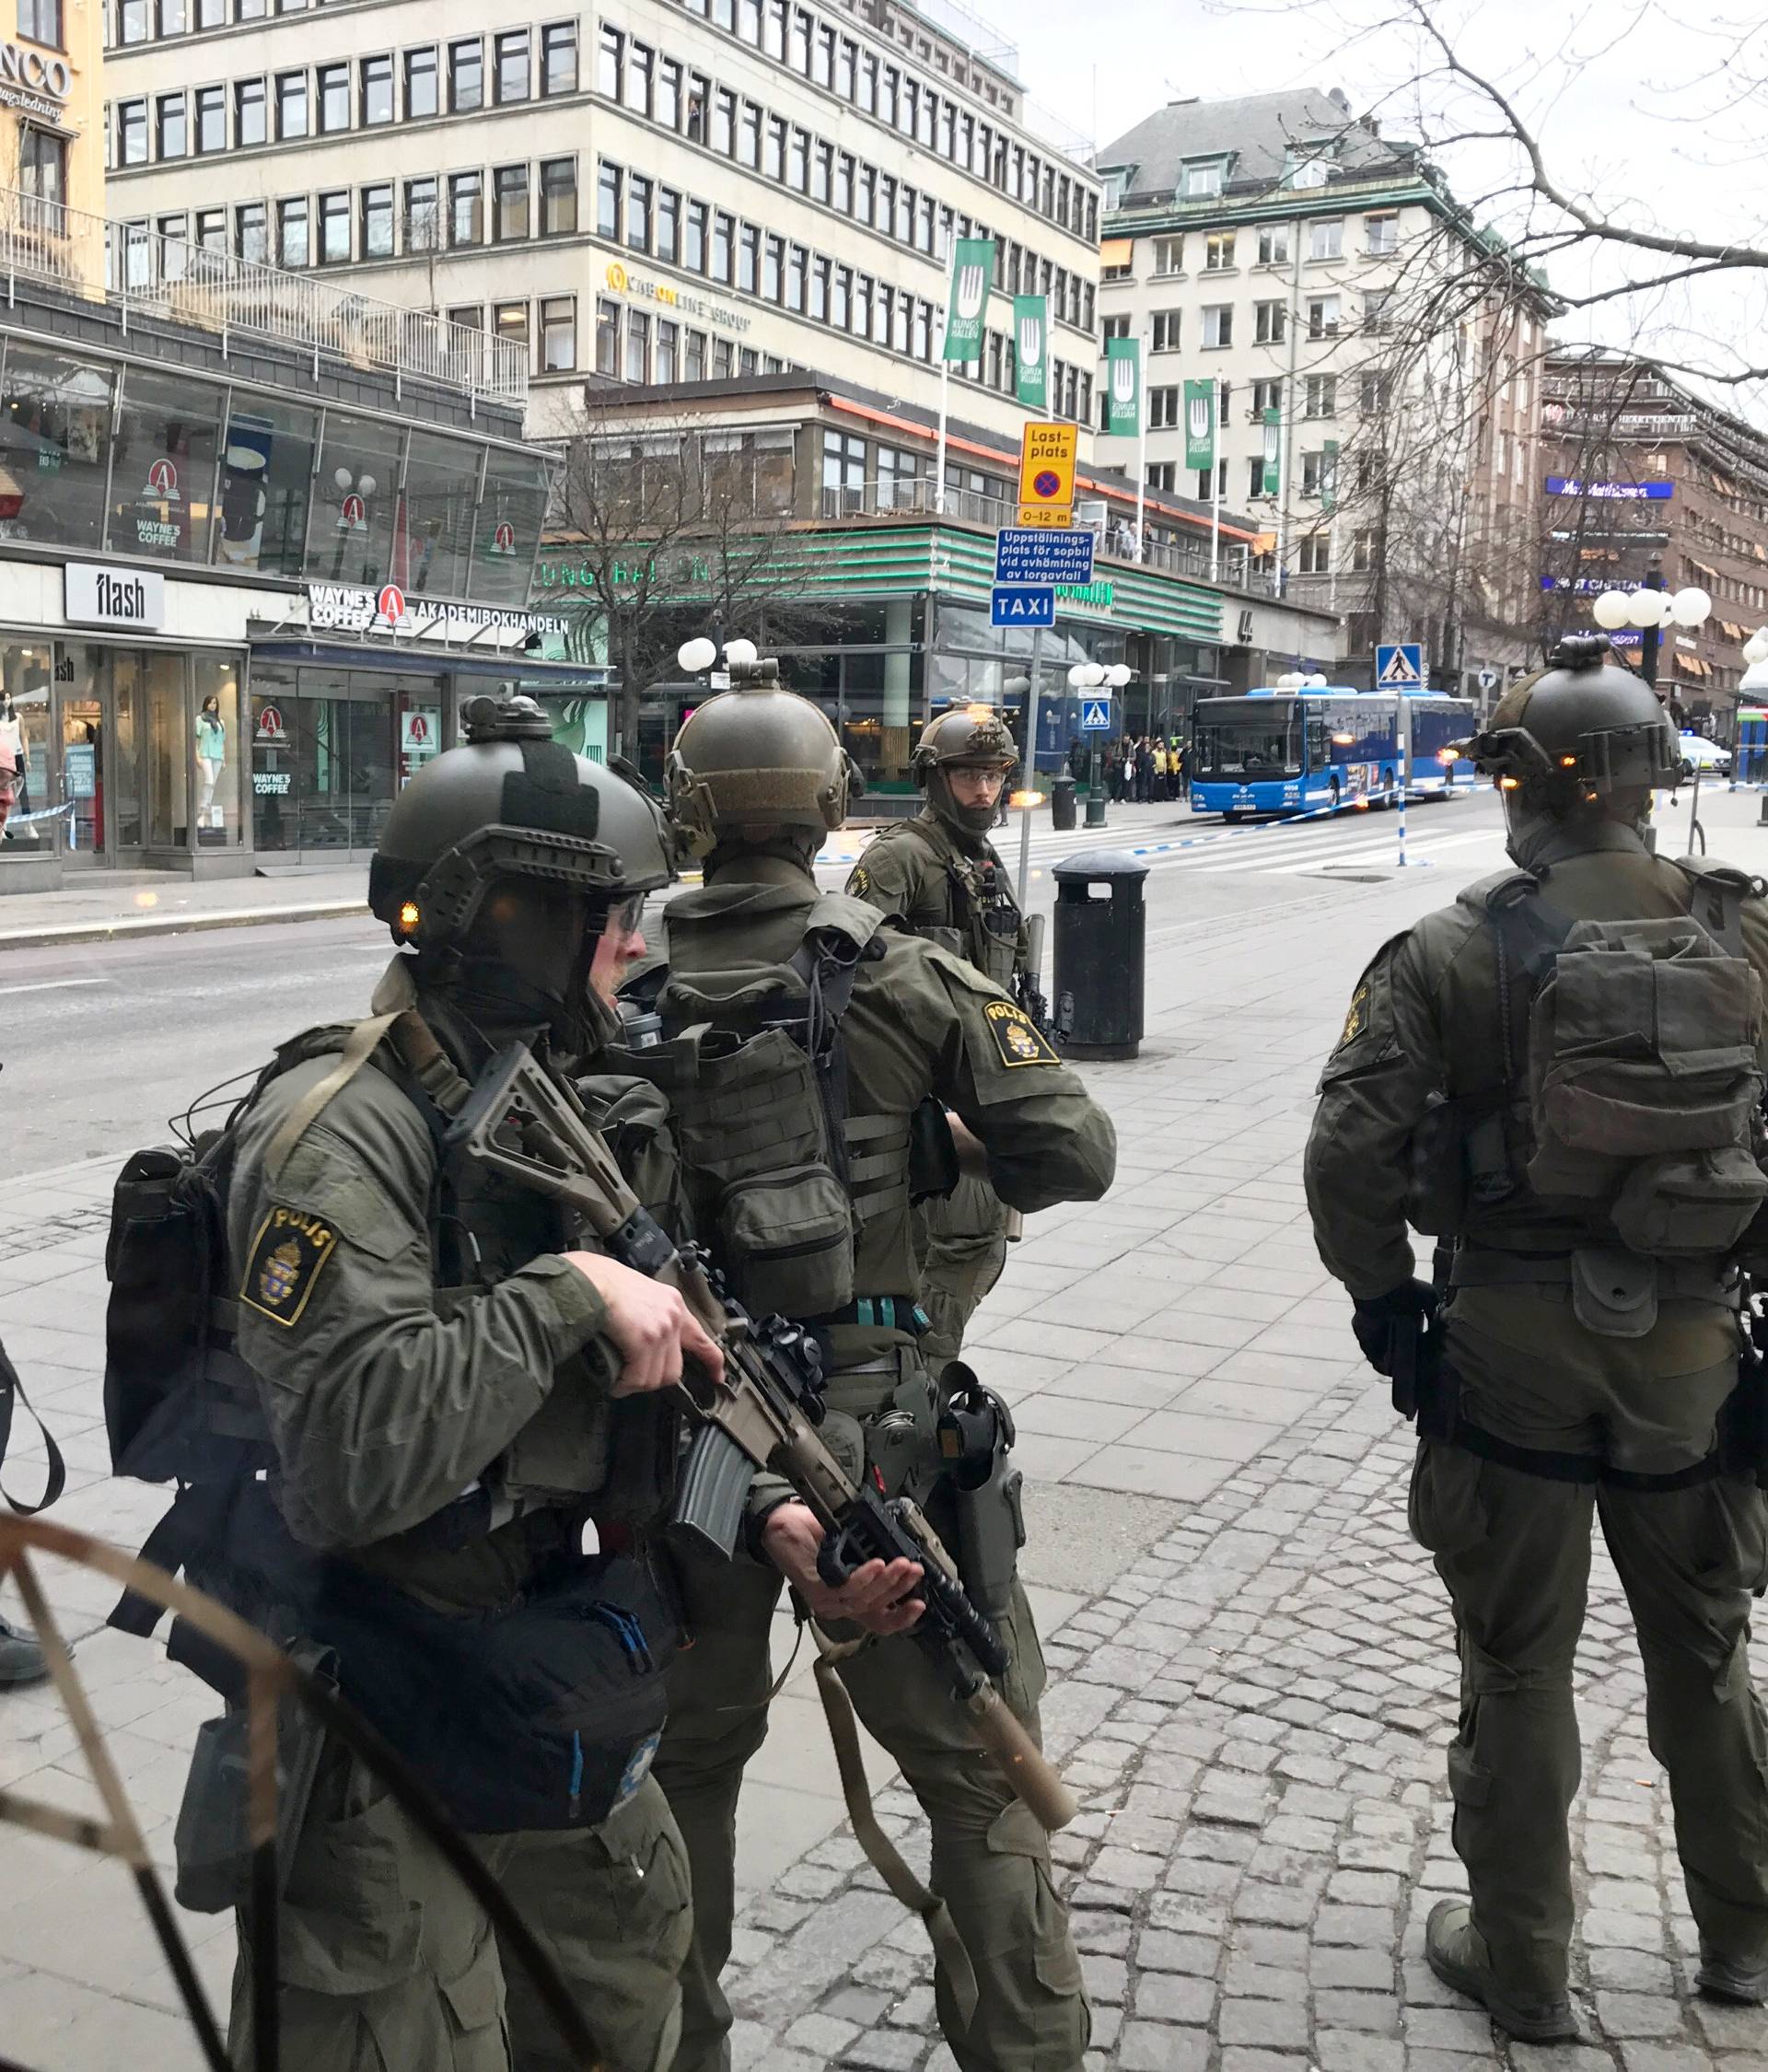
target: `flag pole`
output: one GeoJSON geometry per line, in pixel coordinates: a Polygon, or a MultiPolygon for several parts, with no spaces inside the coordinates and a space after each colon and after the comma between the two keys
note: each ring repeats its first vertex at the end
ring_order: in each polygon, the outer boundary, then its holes
{"type": "Polygon", "coordinates": [[[1147,340],[1146,334],[1138,343],[1136,378],[1139,421],[1136,501],[1136,547],[1135,559],[1138,564],[1146,563],[1146,505],[1148,404],[1146,394],[1147,340]]]}
{"type": "Polygon", "coordinates": [[[948,225],[942,230],[942,247],[947,280],[946,312],[941,321],[939,341],[940,367],[939,403],[936,442],[934,512],[943,514],[946,507],[946,469],[949,379],[949,360],[946,357],[945,347],[952,299],[951,265],[951,227],[948,225]]]}
{"type": "Polygon", "coordinates": [[[1209,577],[1213,583],[1218,579],[1220,546],[1220,523],[1221,506],[1220,476],[1222,459],[1219,449],[1221,406],[1221,384],[1217,379],[1214,384],[1214,405],[1211,428],[1212,526],[1209,577]]]}

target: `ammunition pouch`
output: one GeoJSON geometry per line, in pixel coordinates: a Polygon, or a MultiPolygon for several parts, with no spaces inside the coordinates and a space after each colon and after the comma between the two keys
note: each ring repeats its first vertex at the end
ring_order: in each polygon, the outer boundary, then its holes
{"type": "Polygon", "coordinates": [[[920,1103],[910,1119],[909,1168],[909,1197],[913,1204],[934,1197],[948,1198],[961,1177],[960,1164],[946,1109],[942,1103],[930,1097],[920,1103]]]}
{"type": "Polygon", "coordinates": [[[968,1367],[955,1361],[948,1366],[940,1382],[948,1400],[938,1420],[937,1438],[955,1530],[954,1556],[967,1594],[985,1617],[998,1625],[1007,1621],[1012,1607],[1018,1554],[1025,1542],[1021,1473],[1009,1459],[1017,1433],[1009,1410],[998,1396],[983,1387],[968,1367]]]}

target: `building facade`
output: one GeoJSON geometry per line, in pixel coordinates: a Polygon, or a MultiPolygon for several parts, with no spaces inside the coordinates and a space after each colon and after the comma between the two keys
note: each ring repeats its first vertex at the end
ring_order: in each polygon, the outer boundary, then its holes
{"type": "Polygon", "coordinates": [[[598,10],[557,10],[538,0],[473,22],[448,0],[337,0],[314,11],[260,0],[109,0],[110,209],[132,223],[145,267],[163,236],[292,272],[344,275],[368,294],[480,329],[529,355],[536,383],[530,429],[553,429],[552,397],[592,383],[672,384],[808,367],[922,404],[934,401],[950,239],[986,234],[996,243],[981,359],[953,371],[958,408],[998,435],[1015,434],[1026,413],[1013,400],[1013,294],[1048,295],[1051,412],[1092,424],[1099,181],[1076,160],[1032,134],[1006,57],[893,0],[607,0],[598,10]]]}
{"type": "Polygon", "coordinates": [[[132,280],[128,227],[41,201],[5,239],[10,293],[0,317],[0,741],[13,751],[23,782],[0,844],[0,892],[46,888],[88,869],[126,866],[214,877],[367,854],[400,785],[454,736],[461,698],[501,681],[544,681],[551,689],[602,681],[529,654],[563,628],[527,609],[555,461],[521,439],[526,365],[404,312],[168,241],[169,278],[153,297],[132,280]]]}
{"type": "MultiPolygon", "coordinates": [[[[826,379],[783,374],[690,390],[619,392],[603,400],[558,497],[536,592],[542,611],[565,620],[588,657],[645,685],[636,725],[639,763],[655,776],[673,731],[707,687],[679,671],[675,649],[700,634],[743,635],[780,657],[788,682],[823,703],[867,782],[860,815],[902,809],[914,793],[909,753],[925,721],[955,704],[1017,707],[1031,652],[1030,632],[990,625],[995,531],[1016,517],[1018,447],[961,418],[948,425],[945,495],[937,495],[936,419],[899,400],[826,379]],[[680,474],[715,486],[683,526],[672,522],[688,503],[680,474]],[[599,481],[577,476],[599,454],[609,462],[599,481]],[[622,506],[633,513],[629,538],[615,521],[622,506]],[[668,514],[661,530],[647,529],[646,513],[668,514]]],[[[1046,774],[1059,767],[1089,704],[1104,708],[1099,744],[1120,733],[1184,733],[1196,698],[1257,686],[1289,669],[1324,668],[1334,651],[1335,620],[1210,575],[1213,513],[1191,500],[1157,493],[1144,499],[1144,553],[1135,557],[1136,488],[1126,477],[1081,468],[1076,512],[1096,533],[1094,581],[1056,590],[1054,623],[1042,634],[1038,764],[1046,774]],[[1070,666],[1088,661],[1128,665],[1133,678],[1124,691],[1077,697],[1066,683],[1070,666]]],[[[1239,567],[1254,530],[1231,509],[1220,520],[1221,565],[1239,567]]]]}
{"type": "MultiPolygon", "coordinates": [[[[1658,686],[1691,726],[1732,739],[1742,675],[1741,644],[1768,616],[1768,436],[1697,395],[1650,360],[1593,347],[1557,350],[1545,365],[1539,589],[1544,636],[1594,629],[1588,600],[1604,589],[1634,589],[1656,576],[1667,588],[1701,588],[1714,601],[1704,624],[1664,631],[1658,657],[1658,686]]],[[[1635,662],[1642,652],[1640,633],[1627,629],[1606,635],[1635,662]]]]}
{"type": "Polygon", "coordinates": [[[1341,617],[1347,677],[1364,681],[1377,641],[1422,640],[1436,681],[1457,690],[1527,661],[1539,386],[1534,370],[1551,303],[1463,218],[1430,166],[1352,116],[1343,95],[1304,91],[1169,104],[1099,153],[1108,202],[1101,252],[1101,337],[1142,340],[1146,438],[1101,437],[1099,458],[1146,473],[1152,485],[1205,495],[1209,480],[1186,469],[1185,381],[1215,383],[1220,495],[1263,519],[1260,569],[1279,590],[1341,617]]]}

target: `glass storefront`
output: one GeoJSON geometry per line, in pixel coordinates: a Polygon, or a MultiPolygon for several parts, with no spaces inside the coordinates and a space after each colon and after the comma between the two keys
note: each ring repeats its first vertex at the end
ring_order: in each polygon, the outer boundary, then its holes
{"type": "Polygon", "coordinates": [[[444,724],[438,680],[376,671],[257,664],[251,676],[251,785],[254,846],[259,855],[289,862],[314,857],[340,860],[372,853],[398,787],[439,750],[444,724]]]}

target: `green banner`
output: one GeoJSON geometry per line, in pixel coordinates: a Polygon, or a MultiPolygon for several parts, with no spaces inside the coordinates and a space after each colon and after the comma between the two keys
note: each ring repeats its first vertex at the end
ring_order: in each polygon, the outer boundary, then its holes
{"type": "Polygon", "coordinates": [[[1138,436],[1141,430],[1140,340],[1127,337],[1107,341],[1108,416],[1106,430],[1111,435],[1138,436]]]}
{"type": "Polygon", "coordinates": [[[1186,453],[1185,467],[1190,471],[1213,471],[1216,465],[1216,384],[1213,379],[1188,380],[1182,385],[1185,413],[1186,453]]]}
{"type": "Polygon", "coordinates": [[[992,239],[958,239],[954,247],[943,354],[944,360],[970,364],[983,358],[986,308],[993,277],[994,244],[992,239]]]}
{"type": "Polygon", "coordinates": [[[1281,436],[1282,413],[1280,406],[1271,406],[1263,412],[1263,467],[1262,494],[1274,496],[1281,492],[1281,436]]]}
{"type": "Polygon", "coordinates": [[[1015,296],[1014,300],[1014,361],[1017,401],[1041,413],[1047,408],[1047,298],[1041,296],[1015,296]]]}

